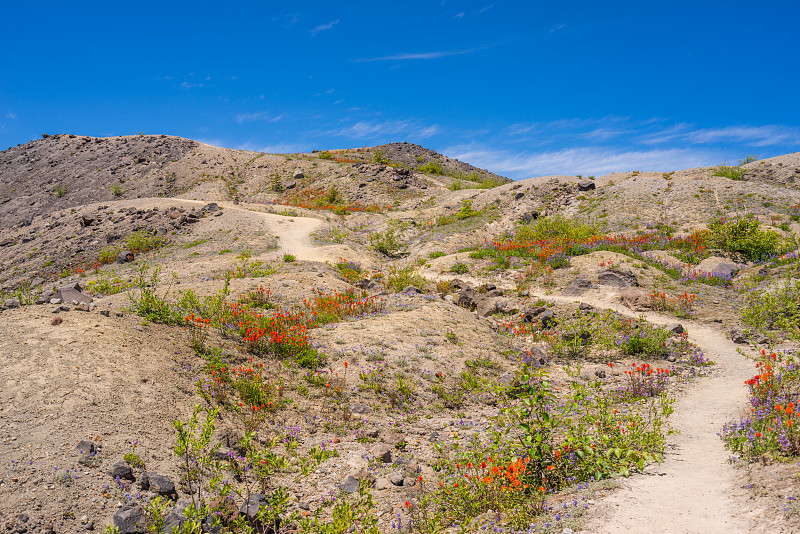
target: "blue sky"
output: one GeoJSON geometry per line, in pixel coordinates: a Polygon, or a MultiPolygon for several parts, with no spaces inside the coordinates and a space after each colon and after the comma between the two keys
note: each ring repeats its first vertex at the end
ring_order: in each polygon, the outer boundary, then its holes
{"type": "Polygon", "coordinates": [[[600,174],[611,171],[675,169],[737,161],[748,153],[767,157],[800,150],[800,5],[789,1],[555,1],[451,0],[392,2],[164,2],[15,2],[4,6],[0,34],[0,150],[38,137],[44,132],[105,136],[144,133],[177,135],[227,147],[278,152],[365,146],[395,141],[414,142],[513,178],[552,174],[600,174]]]}

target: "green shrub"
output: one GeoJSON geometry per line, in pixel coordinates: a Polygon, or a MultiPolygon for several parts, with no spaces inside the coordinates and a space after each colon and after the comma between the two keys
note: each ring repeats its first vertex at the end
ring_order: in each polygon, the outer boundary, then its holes
{"type": "Polygon", "coordinates": [[[128,294],[132,309],[138,315],[147,319],[152,322],[165,324],[178,325],[184,323],[184,316],[179,310],[170,305],[167,299],[171,288],[167,288],[163,295],[158,295],[157,288],[159,281],[160,267],[153,268],[151,273],[148,264],[142,264],[134,280],[134,284],[138,289],[138,293],[134,292],[128,294]]]}
{"type": "Polygon", "coordinates": [[[439,251],[435,251],[430,253],[429,253],[428,257],[431,259],[434,259],[445,256],[446,254],[445,252],[439,251]]]}
{"type": "Polygon", "coordinates": [[[725,177],[734,180],[742,180],[746,172],[747,171],[739,166],[728,166],[723,164],[715,168],[712,176],[716,176],[725,177]]]}
{"type": "Polygon", "coordinates": [[[379,232],[375,233],[370,236],[370,242],[372,247],[378,252],[390,257],[394,257],[401,249],[401,245],[397,236],[393,228],[389,228],[383,233],[379,232]]]}
{"type": "Polygon", "coordinates": [[[780,235],[773,231],[760,229],[760,222],[754,216],[737,218],[733,220],[715,219],[708,224],[709,232],[709,244],[714,247],[719,248],[727,252],[743,254],[748,260],[755,261],[760,260],[772,255],[779,253],[784,244],[780,235]]]}
{"type": "Polygon", "coordinates": [[[283,261],[287,263],[291,263],[295,261],[296,259],[296,257],[294,255],[290,254],[285,254],[283,257],[283,261]]]}
{"type": "Polygon", "coordinates": [[[433,161],[424,164],[418,167],[417,170],[422,173],[428,174],[441,175],[445,174],[444,168],[441,162],[437,161],[433,161]]]}
{"type": "Polygon", "coordinates": [[[467,265],[462,262],[457,262],[450,268],[450,272],[457,274],[465,274],[469,272],[469,269],[467,265]]]}
{"type": "Polygon", "coordinates": [[[564,218],[561,214],[556,216],[540,218],[528,224],[520,226],[517,235],[517,240],[522,242],[531,241],[538,241],[548,239],[558,239],[568,241],[582,241],[598,233],[598,229],[596,226],[576,220],[564,218]]]}
{"type": "Polygon", "coordinates": [[[332,160],[335,158],[334,157],[330,152],[326,150],[327,151],[322,151],[318,154],[318,158],[320,159],[327,160],[332,160]]]}
{"type": "Polygon", "coordinates": [[[111,189],[114,196],[114,197],[118,197],[122,196],[125,192],[125,189],[123,188],[118,184],[114,184],[111,189]]]}
{"type": "Polygon", "coordinates": [[[60,198],[64,196],[67,192],[67,187],[62,185],[57,185],[54,190],[54,195],[58,198],[60,198]]]}
{"type": "Polygon", "coordinates": [[[164,245],[165,239],[160,236],[151,234],[143,230],[139,230],[125,237],[124,241],[125,245],[125,249],[135,253],[144,253],[159,248],[164,245]]]}
{"type": "Polygon", "coordinates": [[[450,190],[455,191],[462,190],[463,188],[463,184],[461,180],[457,180],[453,182],[452,182],[449,187],[450,190]]]}
{"type": "Polygon", "coordinates": [[[386,156],[382,149],[376,149],[373,155],[373,162],[380,164],[385,164],[389,163],[389,159],[386,156]]]}
{"type": "Polygon", "coordinates": [[[392,267],[386,279],[387,286],[395,291],[401,291],[407,287],[412,286],[423,289],[428,280],[418,272],[417,267],[410,265],[402,268],[392,267]]]}
{"type": "Polygon", "coordinates": [[[669,337],[669,332],[664,328],[654,327],[647,322],[644,318],[639,318],[632,327],[623,332],[617,341],[621,351],[624,355],[650,357],[655,358],[664,356],[667,353],[666,342],[669,337]]]}
{"type": "Polygon", "coordinates": [[[800,339],[800,280],[790,280],[786,279],[776,288],[759,288],[752,291],[748,294],[741,312],[743,323],[757,330],[777,329],[785,332],[790,337],[794,339],[800,339]]]}

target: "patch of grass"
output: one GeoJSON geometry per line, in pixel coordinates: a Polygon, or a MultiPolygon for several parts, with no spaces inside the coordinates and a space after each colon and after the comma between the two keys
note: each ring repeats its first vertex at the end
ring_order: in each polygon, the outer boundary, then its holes
{"type": "Polygon", "coordinates": [[[207,242],[210,239],[206,238],[202,238],[193,241],[186,244],[184,244],[182,248],[186,249],[194,247],[202,244],[207,242]]]}
{"type": "Polygon", "coordinates": [[[64,196],[68,191],[67,187],[59,184],[54,189],[54,194],[56,198],[60,198],[64,196]]]}
{"type": "Polygon", "coordinates": [[[333,160],[334,158],[333,154],[326,150],[327,151],[322,151],[318,153],[318,157],[319,159],[328,160],[333,160]]]}
{"type": "Polygon", "coordinates": [[[125,193],[125,189],[121,186],[118,184],[114,184],[111,188],[113,196],[116,197],[120,197],[125,193]]]}
{"type": "Polygon", "coordinates": [[[144,253],[159,248],[165,244],[165,240],[163,236],[154,235],[143,230],[138,230],[125,237],[124,242],[125,249],[135,253],[144,253]]]}
{"type": "Polygon", "coordinates": [[[373,155],[373,162],[380,164],[388,164],[390,161],[383,151],[382,149],[376,149],[373,155]]]}
{"type": "Polygon", "coordinates": [[[441,162],[437,161],[432,161],[419,166],[417,169],[421,173],[437,175],[444,175],[445,171],[443,166],[441,162]]]}
{"type": "Polygon", "coordinates": [[[288,254],[284,254],[283,259],[284,262],[287,263],[291,263],[295,261],[296,261],[296,257],[294,255],[290,254],[286,253],[288,254]]]}
{"type": "Polygon", "coordinates": [[[389,257],[394,257],[398,254],[402,247],[399,237],[396,233],[394,228],[390,228],[383,232],[376,232],[370,236],[370,242],[373,249],[382,254],[389,257]]]}
{"type": "Polygon", "coordinates": [[[423,290],[428,280],[419,273],[416,266],[410,265],[403,267],[391,267],[389,273],[386,278],[387,287],[398,292],[409,286],[413,286],[423,290]]]}
{"type": "Polygon", "coordinates": [[[435,251],[428,254],[429,259],[435,259],[441,257],[446,256],[446,253],[441,251],[435,251]]]}
{"type": "Polygon", "coordinates": [[[457,274],[465,274],[469,272],[469,269],[467,265],[462,262],[457,262],[450,268],[450,272],[457,274]]]}

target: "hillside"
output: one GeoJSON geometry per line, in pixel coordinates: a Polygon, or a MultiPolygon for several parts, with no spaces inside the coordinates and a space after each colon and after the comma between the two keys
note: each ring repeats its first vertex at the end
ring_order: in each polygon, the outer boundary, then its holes
{"type": "Polygon", "coordinates": [[[171,136],[88,137],[58,134],[0,152],[0,290],[0,522],[11,532],[80,532],[114,525],[129,533],[193,523],[182,511],[191,504],[203,504],[195,528],[208,532],[306,532],[610,532],[784,532],[795,532],[793,498],[800,490],[794,466],[800,449],[792,424],[752,419],[749,406],[790,418],[798,392],[794,373],[800,330],[796,260],[800,227],[800,152],[732,167],[616,173],[599,177],[549,176],[512,181],[410,143],[299,154],[267,154],[219,148],[171,136]],[[742,383],[760,372],[759,379],[776,393],[760,397],[742,383]],[[764,364],[786,372],[767,376],[764,364]],[[204,440],[199,427],[213,420],[204,440]]]}

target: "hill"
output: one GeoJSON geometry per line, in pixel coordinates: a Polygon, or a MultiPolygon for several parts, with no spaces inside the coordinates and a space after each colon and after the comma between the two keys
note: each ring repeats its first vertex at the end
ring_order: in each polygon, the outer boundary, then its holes
{"type": "Polygon", "coordinates": [[[115,524],[123,533],[191,522],[181,510],[202,503],[195,530],[299,532],[497,531],[586,532],[673,531],[792,532],[786,497],[800,491],[792,466],[800,453],[787,407],[799,394],[794,376],[800,330],[797,235],[800,230],[800,153],[732,166],[613,174],[597,177],[549,176],[513,181],[407,143],[302,154],[271,154],[225,149],[170,136],[87,137],[58,134],[0,152],[0,393],[0,520],[10,532],[78,532],[115,524]],[[779,397],[741,386],[755,375],[779,397]],[[727,463],[733,453],[743,467],[727,463]]]}

